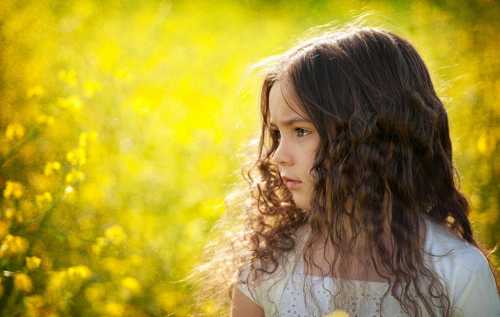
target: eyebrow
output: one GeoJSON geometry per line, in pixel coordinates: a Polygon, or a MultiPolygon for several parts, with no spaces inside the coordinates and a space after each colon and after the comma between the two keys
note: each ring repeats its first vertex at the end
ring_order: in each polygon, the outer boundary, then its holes
{"type": "MultiPolygon", "coordinates": [[[[296,117],[283,121],[280,122],[282,126],[289,126],[294,124],[295,123],[311,123],[310,120],[305,119],[301,117],[296,117]]],[[[277,125],[275,123],[271,122],[269,122],[269,126],[273,127],[277,127],[277,125]]]]}

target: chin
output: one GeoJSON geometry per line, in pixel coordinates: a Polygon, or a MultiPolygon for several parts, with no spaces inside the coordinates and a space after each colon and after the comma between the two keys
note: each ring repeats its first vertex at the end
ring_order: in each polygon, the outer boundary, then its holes
{"type": "Polygon", "coordinates": [[[295,205],[301,209],[305,210],[309,210],[311,209],[310,202],[306,202],[302,200],[296,199],[294,199],[295,205]]]}

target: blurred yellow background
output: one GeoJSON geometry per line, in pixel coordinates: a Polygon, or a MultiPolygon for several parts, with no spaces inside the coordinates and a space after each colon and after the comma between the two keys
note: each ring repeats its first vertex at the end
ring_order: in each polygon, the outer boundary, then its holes
{"type": "Polygon", "coordinates": [[[254,80],[242,81],[245,69],[254,61],[286,50],[311,27],[333,21],[346,22],[367,11],[376,11],[382,22],[414,43],[430,67],[436,85],[449,110],[455,158],[463,189],[471,199],[476,236],[490,249],[500,242],[500,104],[497,98],[500,93],[500,4],[493,0],[344,1],[267,1],[261,0],[231,1],[39,0],[35,1],[3,0],[0,5],[0,235],[0,316],[185,316],[193,310],[193,289],[187,282],[177,283],[196,265],[212,225],[224,212],[223,199],[239,178],[246,142],[255,137],[259,123],[254,80]]]}

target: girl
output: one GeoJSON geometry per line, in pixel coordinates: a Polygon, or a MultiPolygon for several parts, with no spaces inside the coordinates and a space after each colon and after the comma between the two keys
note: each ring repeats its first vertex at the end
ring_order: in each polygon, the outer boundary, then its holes
{"type": "Polygon", "coordinates": [[[426,66],[412,45],[401,37],[385,30],[366,28],[352,28],[321,35],[305,42],[276,58],[266,73],[261,93],[262,129],[259,158],[247,175],[251,184],[250,201],[245,216],[245,227],[238,250],[238,280],[232,289],[232,316],[322,316],[338,310],[353,316],[500,316],[497,273],[474,239],[468,218],[469,208],[467,200],[457,187],[446,110],[435,92],[426,66]]]}

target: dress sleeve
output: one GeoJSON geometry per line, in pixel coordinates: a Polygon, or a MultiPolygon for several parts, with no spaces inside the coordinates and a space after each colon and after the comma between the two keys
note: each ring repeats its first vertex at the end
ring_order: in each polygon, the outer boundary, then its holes
{"type": "Polygon", "coordinates": [[[453,301],[452,305],[459,316],[470,316],[481,317],[500,316],[500,300],[493,275],[485,257],[479,250],[474,247],[470,246],[469,250],[459,258],[459,263],[454,275],[455,280],[453,289],[451,290],[453,294],[453,301]]]}
{"type": "Polygon", "coordinates": [[[262,305],[258,303],[254,297],[253,297],[248,288],[248,286],[242,283],[239,283],[236,287],[244,294],[253,302],[257,305],[261,307],[262,307],[262,305]]]}
{"type": "Polygon", "coordinates": [[[479,249],[463,240],[459,238],[452,232],[437,224],[433,220],[426,219],[426,230],[427,234],[426,239],[426,260],[443,280],[447,286],[453,312],[454,315],[466,317],[470,316],[479,317],[488,317],[493,316],[500,317],[500,300],[495,281],[487,259],[479,249]]]}
{"type": "MultiPolygon", "coordinates": [[[[263,308],[266,316],[276,316],[278,312],[278,308],[284,289],[293,270],[293,263],[291,262],[295,257],[295,253],[291,252],[284,258],[280,258],[278,268],[270,275],[264,275],[259,277],[258,280],[253,280],[251,275],[249,280],[250,270],[250,265],[244,268],[240,276],[240,281],[237,286],[241,291],[257,305],[263,308]]],[[[254,262],[253,264],[258,267],[260,267],[264,264],[254,262]]]]}
{"type": "MultiPolygon", "coordinates": [[[[278,308],[286,285],[295,267],[297,259],[297,250],[301,249],[310,232],[310,226],[303,226],[297,230],[297,235],[296,244],[294,250],[283,254],[278,260],[278,266],[272,274],[260,276],[257,281],[252,280],[252,277],[248,278],[250,274],[250,258],[247,262],[247,266],[242,271],[240,278],[240,282],[237,286],[243,293],[259,306],[263,308],[266,316],[276,316],[278,312],[278,308]]],[[[252,264],[256,267],[266,267],[264,263],[257,261],[252,264]]]]}
{"type": "Polygon", "coordinates": [[[261,307],[263,305],[259,303],[255,297],[250,291],[249,287],[252,287],[246,282],[248,281],[248,277],[250,273],[250,265],[248,264],[241,273],[239,282],[236,286],[237,288],[251,300],[256,304],[261,307]]]}

